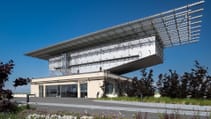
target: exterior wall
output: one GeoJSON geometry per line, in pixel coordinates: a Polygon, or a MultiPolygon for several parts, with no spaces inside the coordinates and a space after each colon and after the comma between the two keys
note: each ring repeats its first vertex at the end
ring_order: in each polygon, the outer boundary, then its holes
{"type": "Polygon", "coordinates": [[[163,49],[162,45],[160,45],[157,41],[156,43],[155,46],[156,44],[155,51],[156,55],[159,56],[163,61],[163,49]]]}
{"type": "MultiPolygon", "coordinates": [[[[103,92],[104,92],[101,88],[102,84],[103,86],[104,80],[102,79],[98,79],[96,80],[83,81],[73,82],[68,82],[58,83],[54,83],[42,84],[43,86],[43,97],[46,97],[46,86],[58,85],[62,86],[60,85],[76,84],[77,84],[78,96],[78,98],[82,97],[80,95],[80,84],[85,83],[87,83],[87,98],[96,98],[101,97],[103,96],[103,92]]],[[[39,84],[32,84],[31,87],[31,94],[35,94],[35,97],[40,97],[39,92],[39,84]]],[[[113,92],[110,94],[106,94],[106,96],[111,97],[117,97],[118,91],[117,91],[115,82],[113,80],[109,80],[109,82],[113,84],[113,92]]]]}
{"type": "Polygon", "coordinates": [[[96,80],[88,81],[88,88],[87,86],[88,94],[88,98],[98,98],[97,95],[99,95],[99,97],[102,97],[103,93],[103,89],[102,91],[101,87],[103,84],[103,80],[102,79],[100,80],[96,80]]]}
{"type": "Polygon", "coordinates": [[[77,82],[66,82],[62,83],[53,83],[43,84],[44,87],[48,86],[57,85],[64,85],[73,84],[77,84],[77,82]]]}
{"type": "Polygon", "coordinates": [[[144,58],[152,55],[161,54],[162,50],[159,49],[161,48],[156,42],[156,38],[157,37],[153,36],[151,37],[139,39],[136,39],[128,41],[119,40],[118,42],[110,42],[106,44],[96,45],[98,46],[91,47],[74,52],[69,52],[53,57],[49,59],[49,70],[53,71],[55,76],[56,75],[73,74],[82,73],[93,72],[107,70],[125,64],[144,58]]]}
{"type": "Polygon", "coordinates": [[[46,82],[66,82],[71,81],[69,82],[73,81],[84,80],[84,79],[86,80],[90,78],[93,78],[91,79],[98,77],[103,77],[105,76],[105,72],[95,72],[93,73],[76,74],[74,75],[60,76],[49,77],[43,78],[37,78],[32,80],[32,83],[36,83],[45,82],[41,84],[44,84],[46,82]]]}
{"type": "MultiPolygon", "coordinates": [[[[39,85],[43,85],[43,97],[46,97],[46,86],[51,85],[63,85],[74,84],[78,84],[78,88],[79,89],[80,89],[80,85],[79,84],[88,81],[88,79],[96,79],[96,77],[104,77],[105,73],[103,72],[96,72],[96,73],[80,74],[75,75],[61,76],[53,77],[41,78],[33,79],[31,85],[31,94],[35,94],[37,98],[38,96],[39,98],[39,85]]],[[[79,97],[80,95],[80,91],[78,89],[78,95],[79,97]]],[[[88,87],[88,82],[87,84],[87,89],[88,87]]]]}
{"type": "MultiPolygon", "coordinates": [[[[97,72],[95,73],[81,74],[65,76],[54,77],[42,78],[37,79],[33,79],[31,83],[31,94],[33,94],[37,97],[41,97],[39,94],[39,86],[43,86],[43,97],[46,97],[46,86],[60,86],[64,85],[77,84],[77,93],[78,98],[82,97],[81,95],[81,91],[80,86],[85,83],[87,84],[87,88],[85,92],[87,92],[87,96],[84,96],[88,98],[93,98],[102,97],[104,91],[101,88],[102,85],[103,87],[104,80],[110,79],[107,81],[109,81],[114,85],[112,93],[107,96],[112,97],[116,97],[118,93],[116,89],[116,85],[114,80],[109,80],[111,79],[126,80],[127,78],[116,75],[106,72],[97,72]]],[[[83,97],[84,95],[84,88],[82,88],[83,92],[83,97]]],[[[58,95],[61,95],[61,91],[60,94],[58,95]]]]}
{"type": "MultiPolygon", "coordinates": [[[[54,83],[42,84],[44,88],[43,93],[44,94],[43,97],[46,97],[46,86],[59,85],[77,84],[78,92],[77,90],[78,94],[78,98],[80,98],[80,84],[83,83],[87,83],[87,98],[97,98],[97,94],[99,91],[99,96],[100,98],[103,94],[103,90],[102,92],[101,86],[103,85],[103,80],[101,79],[99,80],[94,80],[86,81],[70,82],[58,83],[54,83]]],[[[37,98],[38,96],[39,98],[39,84],[35,84],[31,85],[31,94],[35,94],[37,98]]]]}
{"type": "Polygon", "coordinates": [[[31,84],[31,94],[35,94],[35,97],[39,97],[39,85],[35,84],[31,84]]]}

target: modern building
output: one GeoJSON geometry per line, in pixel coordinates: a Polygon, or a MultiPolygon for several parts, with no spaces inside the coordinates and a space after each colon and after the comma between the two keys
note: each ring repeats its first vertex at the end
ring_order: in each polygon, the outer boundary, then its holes
{"type": "Polygon", "coordinates": [[[166,48],[191,43],[198,41],[200,33],[200,27],[203,8],[201,8],[201,4],[205,1],[200,1],[195,3],[191,4],[171,10],[151,16],[115,26],[109,28],[85,35],[74,38],[48,47],[27,53],[25,55],[49,61],[49,69],[51,72],[51,77],[33,79],[31,82],[31,93],[36,95],[38,97],[85,97],[92,98],[101,97],[104,91],[107,96],[118,96],[118,90],[115,81],[118,80],[127,80],[128,78],[119,75],[139,69],[163,63],[163,49],[166,48]],[[101,88],[105,80],[109,82],[106,86],[105,91],[101,88]]]}

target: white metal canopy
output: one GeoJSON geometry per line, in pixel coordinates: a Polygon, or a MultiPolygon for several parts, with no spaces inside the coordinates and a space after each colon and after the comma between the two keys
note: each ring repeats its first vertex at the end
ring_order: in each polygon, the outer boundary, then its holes
{"type": "Polygon", "coordinates": [[[159,41],[163,47],[169,47],[191,43],[198,41],[200,34],[201,20],[203,8],[201,6],[204,1],[200,1],[188,5],[171,10],[158,14],[140,19],[123,24],[115,26],[102,30],[85,35],[80,36],[48,47],[27,53],[26,55],[43,59],[48,59],[54,55],[55,55],[69,51],[75,50],[87,47],[93,46],[100,43],[104,43],[117,40],[132,40],[138,38],[143,38],[151,36],[157,36],[159,41]]]}

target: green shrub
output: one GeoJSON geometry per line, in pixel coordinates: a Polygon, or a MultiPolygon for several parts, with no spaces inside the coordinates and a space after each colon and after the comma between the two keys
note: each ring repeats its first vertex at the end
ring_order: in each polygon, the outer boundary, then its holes
{"type": "Polygon", "coordinates": [[[0,112],[9,112],[14,113],[18,111],[18,108],[16,103],[8,101],[9,100],[1,100],[0,103],[0,112]]]}

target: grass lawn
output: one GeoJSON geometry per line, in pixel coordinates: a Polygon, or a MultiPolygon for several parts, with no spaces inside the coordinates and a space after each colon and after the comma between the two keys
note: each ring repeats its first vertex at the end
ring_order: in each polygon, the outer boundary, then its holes
{"type": "Polygon", "coordinates": [[[124,101],[131,101],[144,102],[148,102],[163,103],[178,104],[185,104],[189,105],[187,104],[194,105],[203,105],[203,106],[207,105],[211,106],[211,100],[209,99],[198,99],[186,98],[182,99],[176,98],[162,97],[158,98],[150,97],[145,97],[142,99],[138,97],[118,97],[114,98],[99,98],[99,100],[109,100],[124,101]]]}

